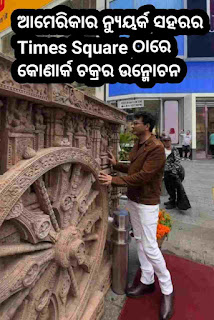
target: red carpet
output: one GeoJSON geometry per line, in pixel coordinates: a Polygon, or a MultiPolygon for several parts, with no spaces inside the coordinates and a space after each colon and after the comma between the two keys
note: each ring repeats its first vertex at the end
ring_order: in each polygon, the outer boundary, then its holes
{"type": "MultiPolygon", "coordinates": [[[[164,254],[167,266],[171,274],[175,293],[175,312],[171,320],[210,320],[214,319],[214,268],[200,264],[172,255],[168,255],[164,254]]],[[[134,299],[128,298],[125,303],[118,320],[159,320],[159,311],[161,295],[160,288],[156,277],[156,289],[154,293],[147,295],[139,299],[134,299]]],[[[139,281],[140,275],[140,270],[137,271],[135,281],[139,281]]]]}

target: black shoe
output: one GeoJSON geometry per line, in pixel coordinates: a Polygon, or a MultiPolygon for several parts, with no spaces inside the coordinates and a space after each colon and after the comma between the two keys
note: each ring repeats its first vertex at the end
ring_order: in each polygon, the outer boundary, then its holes
{"type": "Polygon", "coordinates": [[[127,289],[126,292],[127,297],[136,298],[141,298],[143,295],[154,292],[155,288],[155,283],[148,285],[144,284],[141,282],[140,282],[136,285],[138,286],[132,286],[132,287],[127,289]]]}
{"type": "Polygon", "coordinates": [[[191,208],[191,205],[185,206],[183,206],[179,205],[178,208],[180,210],[187,210],[191,208]]]}
{"type": "Polygon", "coordinates": [[[176,204],[175,203],[171,203],[165,206],[166,209],[171,209],[176,208],[176,204]]]}
{"type": "Polygon", "coordinates": [[[172,317],[174,310],[174,292],[173,292],[169,295],[164,295],[163,293],[162,297],[160,311],[160,316],[159,320],[168,320],[172,317]]]}
{"type": "Polygon", "coordinates": [[[164,202],[164,205],[168,205],[172,203],[172,201],[168,200],[170,201],[164,202]]]}

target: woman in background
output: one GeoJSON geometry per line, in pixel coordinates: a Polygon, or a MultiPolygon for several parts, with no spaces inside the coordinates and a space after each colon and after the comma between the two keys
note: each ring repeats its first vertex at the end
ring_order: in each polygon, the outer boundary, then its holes
{"type": "Polygon", "coordinates": [[[164,180],[167,191],[170,197],[168,202],[164,203],[166,209],[172,209],[177,207],[181,210],[186,210],[192,207],[190,204],[182,183],[185,173],[183,168],[180,163],[180,157],[178,149],[174,147],[172,147],[171,140],[170,136],[165,136],[162,141],[164,145],[165,149],[166,158],[166,162],[164,170],[164,180]]]}

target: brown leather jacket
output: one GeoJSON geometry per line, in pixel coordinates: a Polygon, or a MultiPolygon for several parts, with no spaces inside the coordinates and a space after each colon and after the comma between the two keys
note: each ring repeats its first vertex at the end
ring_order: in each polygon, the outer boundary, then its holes
{"type": "Polygon", "coordinates": [[[126,176],[116,177],[112,177],[112,185],[123,186],[128,186],[128,190],[127,197],[131,200],[135,202],[144,204],[149,205],[155,205],[160,203],[161,185],[163,174],[165,162],[165,153],[163,144],[152,135],[141,147],[137,142],[134,146],[129,155],[130,164],[117,163],[114,167],[115,170],[123,172],[129,174],[126,176]]]}

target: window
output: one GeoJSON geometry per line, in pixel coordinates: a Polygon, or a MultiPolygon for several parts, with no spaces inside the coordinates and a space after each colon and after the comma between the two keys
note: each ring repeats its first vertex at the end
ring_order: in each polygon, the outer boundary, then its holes
{"type": "Polygon", "coordinates": [[[201,9],[208,13],[210,17],[210,32],[202,36],[198,35],[194,35],[188,36],[187,37],[188,58],[213,58],[214,56],[214,44],[213,46],[214,40],[214,0],[187,0],[187,9],[201,9]]]}
{"type": "Polygon", "coordinates": [[[165,101],[164,104],[164,128],[165,134],[170,136],[173,144],[178,144],[179,140],[179,134],[178,129],[179,131],[178,123],[178,119],[179,115],[178,114],[178,101],[165,101]]]}

